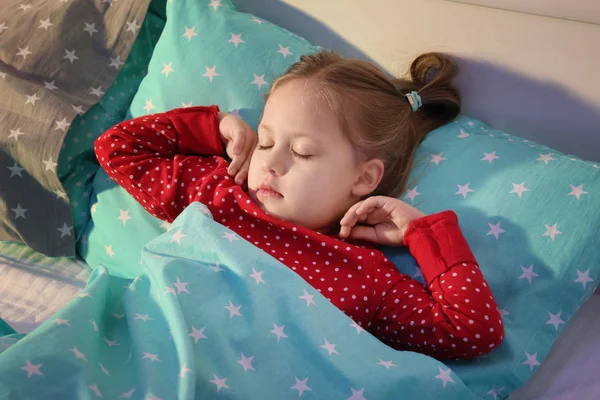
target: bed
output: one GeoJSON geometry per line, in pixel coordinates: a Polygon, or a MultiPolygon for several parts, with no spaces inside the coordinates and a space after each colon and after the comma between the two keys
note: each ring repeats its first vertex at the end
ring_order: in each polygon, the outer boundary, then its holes
{"type": "MultiPolygon", "coordinates": [[[[76,54],[89,56],[90,75],[82,74],[76,85],[68,86],[63,75],[50,82],[52,68],[28,71],[26,45],[19,42],[12,53],[3,50],[0,83],[18,76],[20,84],[7,87],[0,122],[10,134],[1,137],[0,208],[2,233],[0,247],[0,320],[0,367],[36,379],[41,373],[34,359],[17,367],[16,343],[22,347],[38,338],[53,337],[87,307],[82,303],[94,297],[93,290],[106,289],[106,303],[97,303],[97,317],[84,320],[88,329],[109,329],[111,322],[100,325],[103,314],[132,314],[130,325],[148,314],[116,309],[109,294],[125,287],[124,299],[134,291],[153,293],[155,283],[177,279],[176,291],[186,293],[172,260],[198,268],[193,257],[182,258],[173,248],[173,234],[199,215],[188,215],[170,226],[147,217],[137,226],[139,247],[116,263],[113,252],[120,258],[118,243],[109,244],[109,239],[141,215],[130,206],[125,213],[125,195],[115,193],[115,185],[99,169],[88,145],[100,132],[87,127],[101,120],[106,127],[142,112],[191,104],[191,98],[172,100],[155,94],[167,90],[144,76],[168,77],[172,67],[166,59],[152,65],[152,56],[168,34],[168,11],[187,6],[185,1],[132,1],[128,6],[104,1],[88,2],[72,0],[73,5],[55,17],[37,16],[34,24],[40,32],[51,32],[52,25],[83,14],[97,19],[96,26],[88,22],[61,36],[48,36],[47,43],[72,40],[60,53],[61,69],[78,61],[76,54]],[[45,108],[35,110],[38,94],[37,88],[68,87],[69,93],[54,96],[45,108]],[[104,47],[91,54],[69,50],[102,30],[104,47]],[[39,205],[24,206],[20,176],[39,184],[25,190],[39,192],[39,205]],[[146,282],[142,273],[131,277],[123,266],[146,264],[156,273],[146,282]],[[120,211],[117,225],[107,223],[106,204],[120,211]],[[37,223],[36,227],[20,227],[26,215],[37,223]],[[29,131],[49,132],[28,140],[29,131]],[[14,105],[20,96],[25,98],[22,110],[14,105]],[[34,166],[34,159],[47,161],[41,169],[34,166]],[[91,71],[101,58],[104,68],[91,71]],[[54,162],[56,175],[47,176],[54,162]],[[101,248],[101,254],[94,252],[93,243],[101,248]],[[48,135],[61,136],[48,142],[48,135]]],[[[489,1],[380,1],[367,7],[359,2],[278,1],[233,1],[232,6],[253,16],[255,26],[270,25],[280,33],[280,27],[302,47],[323,46],[375,62],[392,74],[399,74],[418,52],[443,51],[454,54],[462,69],[460,81],[464,114],[478,120],[460,119],[456,125],[458,135],[475,136],[474,129],[524,144],[523,154],[533,148],[546,158],[536,163],[546,165],[564,152],[561,162],[574,162],[570,174],[596,177],[582,186],[573,181],[569,200],[584,200],[588,224],[585,232],[597,246],[598,190],[597,165],[600,161],[600,81],[592,78],[600,68],[596,47],[600,37],[600,10],[582,1],[567,9],[537,1],[528,5],[489,1]]],[[[430,398],[407,392],[407,381],[422,389],[433,382],[441,384],[436,398],[580,399],[598,399],[600,387],[594,372],[600,365],[600,290],[596,265],[585,266],[598,257],[597,250],[577,250],[575,284],[585,290],[567,305],[574,311],[569,319],[550,313],[550,324],[562,324],[559,336],[545,339],[550,345],[541,363],[529,353],[524,368],[533,374],[507,378],[508,385],[479,386],[476,373],[450,375],[439,365],[424,366],[422,372],[431,367],[440,374],[429,382],[403,368],[406,379],[364,398],[392,398],[395,390],[404,390],[408,398],[430,398]],[[463,385],[450,394],[440,391],[458,382],[463,385]]],[[[317,395],[316,376],[307,381],[300,375],[288,385],[287,393],[261,392],[265,397],[363,398],[359,386],[338,393],[333,385],[324,397],[317,395]]],[[[110,381],[85,379],[75,388],[46,388],[41,398],[63,395],[90,398],[109,396],[110,381]]],[[[226,392],[228,383],[217,372],[209,384],[182,382],[175,388],[178,398],[190,398],[211,392],[210,399],[226,392]]],[[[32,12],[59,12],[42,3],[21,4],[15,1],[10,10],[22,18],[32,12]]],[[[115,397],[165,398],[138,385],[114,392],[115,397]]],[[[229,99],[216,99],[253,122],[258,118],[252,107],[229,99]]],[[[163,325],[160,340],[175,342],[179,358],[188,347],[163,325]]],[[[161,357],[163,365],[173,362],[182,380],[193,363],[161,357]]],[[[202,28],[187,26],[176,37],[193,44],[202,28]]],[[[209,1],[200,12],[230,10],[228,1],[209,1]]],[[[119,376],[104,360],[95,366],[102,378],[119,376]]],[[[220,343],[205,358],[215,360],[228,352],[227,343],[220,343]]],[[[347,383],[357,383],[359,372],[338,367],[347,383]]],[[[0,398],[10,398],[11,384],[0,377],[0,398]]],[[[0,24],[0,41],[15,31],[13,24],[0,24]]],[[[302,361],[306,371],[324,366],[306,356],[302,361]]],[[[195,345],[205,336],[194,325],[191,336],[195,345]]],[[[242,263],[244,256],[259,257],[245,248],[233,264],[242,263]]],[[[202,218],[205,231],[218,230],[218,225],[202,218]]],[[[297,314],[299,324],[326,323],[326,319],[304,320],[297,314]]],[[[245,390],[258,390],[256,382],[244,381],[245,390]]],[[[81,361],[81,351],[81,345],[68,353],[81,361]]],[[[210,242],[205,232],[185,232],[210,242]]],[[[299,284],[287,275],[280,278],[292,287],[299,284]]],[[[139,351],[147,363],[157,354],[139,351]]],[[[483,358],[470,367],[490,367],[483,358]]],[[[380,370],[364,372],[383,380],[380,370]]],[[[76,372],[70,360],[60,367],[76,372]]],[[[273,327],[279,344],[281,324],[273,327]]],[[[425,363],[419,357],[399,361],[425,363]]],[[[103,337],[110,351],[115,342],[103,337]]],[[[141,337],[150,338],[153,334],[136,331],[141,337]]],[[[28,398],[26,389],[18,389],[22,398],[28,398]]],[[[374,342],[364,345],[380,351],[374,342]]],[[[143,363],[139,370],[151,373],[143,363]]],[[[393,253],[398,261],[406,255],[393,253]]],[[[158,290],[157,299],[166,294],[158,290]]]]}

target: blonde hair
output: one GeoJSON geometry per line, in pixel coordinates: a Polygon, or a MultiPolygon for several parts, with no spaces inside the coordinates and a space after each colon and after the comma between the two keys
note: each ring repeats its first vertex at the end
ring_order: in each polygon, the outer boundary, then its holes
{"type": "Polygon", "coordinates": [[[460,113],[460,99],[458,90],[451,84],[458,71],[456,65],[447,55],[440,53],[428,53],[420,55],[412,62],[408,79],[391,79],[381,70],[365,60],[344,58],[334,51],[322,51],[308,55],[304,55],[273,83],[270,94],[282,83],[294,79],[314,79],[321,89],[320,93],[339,117],[342,128],[359,155],[365,159],[378,158],[384,163],[384,173],[380,183],[371,195],[398,196],[405,190],[416,148],[427,133],[453,120],[460,113]],[[405,94],[416,90],[422,99],[422,106],[414,113],[405,94]]]}

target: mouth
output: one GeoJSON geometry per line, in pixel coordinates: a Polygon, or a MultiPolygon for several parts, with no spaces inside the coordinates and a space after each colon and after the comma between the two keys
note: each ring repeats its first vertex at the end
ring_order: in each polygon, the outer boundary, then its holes
{"type": "Polygon", "coordinates": [[[260,185],[257,191],[257,195],[263,197],[274,197],[283,198],[283,195],[276,190],[270,185],[265,183],[260,185]]]}

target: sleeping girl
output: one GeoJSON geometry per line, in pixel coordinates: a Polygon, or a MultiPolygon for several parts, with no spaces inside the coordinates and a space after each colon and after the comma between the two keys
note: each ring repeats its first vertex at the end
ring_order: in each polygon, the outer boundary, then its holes
{"type": "Polygon", "coordinates": [[[441,359],[464,359],[486,354],[499,346],[504,336],[500,313],[493,296],[460,229],[456,214],[449,210],[429,215],[396,198],[405,190],[414,153],[421,139],[430,131],[453,120],[460,111],[459,92],[451,85],[457,69],[449,57],[438,53],[422,54],[412,62],[409,79],[391,79],[374,65],[361,60],[344,58],[333,52],[327,51],[303,56],[272,84],[257,133],[237,115],[220,111],[217,105],[182,108],[120,122],[95,140],[95,154],[108,175],[129,192],[150,214],[170,223],[191,203],[198,201],[206,205],[214,219],[293,270],[354,321],[358,330],[364,328],[392,348],[419,352],[441,359]],[[376,246],[407,246],[423,272],[425,285],[402,273],[376,246]]]}

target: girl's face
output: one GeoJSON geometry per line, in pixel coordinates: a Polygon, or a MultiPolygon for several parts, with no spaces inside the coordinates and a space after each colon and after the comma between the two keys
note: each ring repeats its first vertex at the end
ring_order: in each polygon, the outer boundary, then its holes
{"type": "Polygon", "coordinates": [[[253,153],[249,167],[248,182],[249,195],[263,210],[276,217],[317,231],[326,232],[338,228],[339,221],[351,205],[358,201],[363,194],[361,190],[361,166],[350,142],[342,131],[337,118],[322,98],[316,94],[317,87],[305,80],[295,79],[283,83],[269,96],[258,131],[258,145],[253,153]]]}

